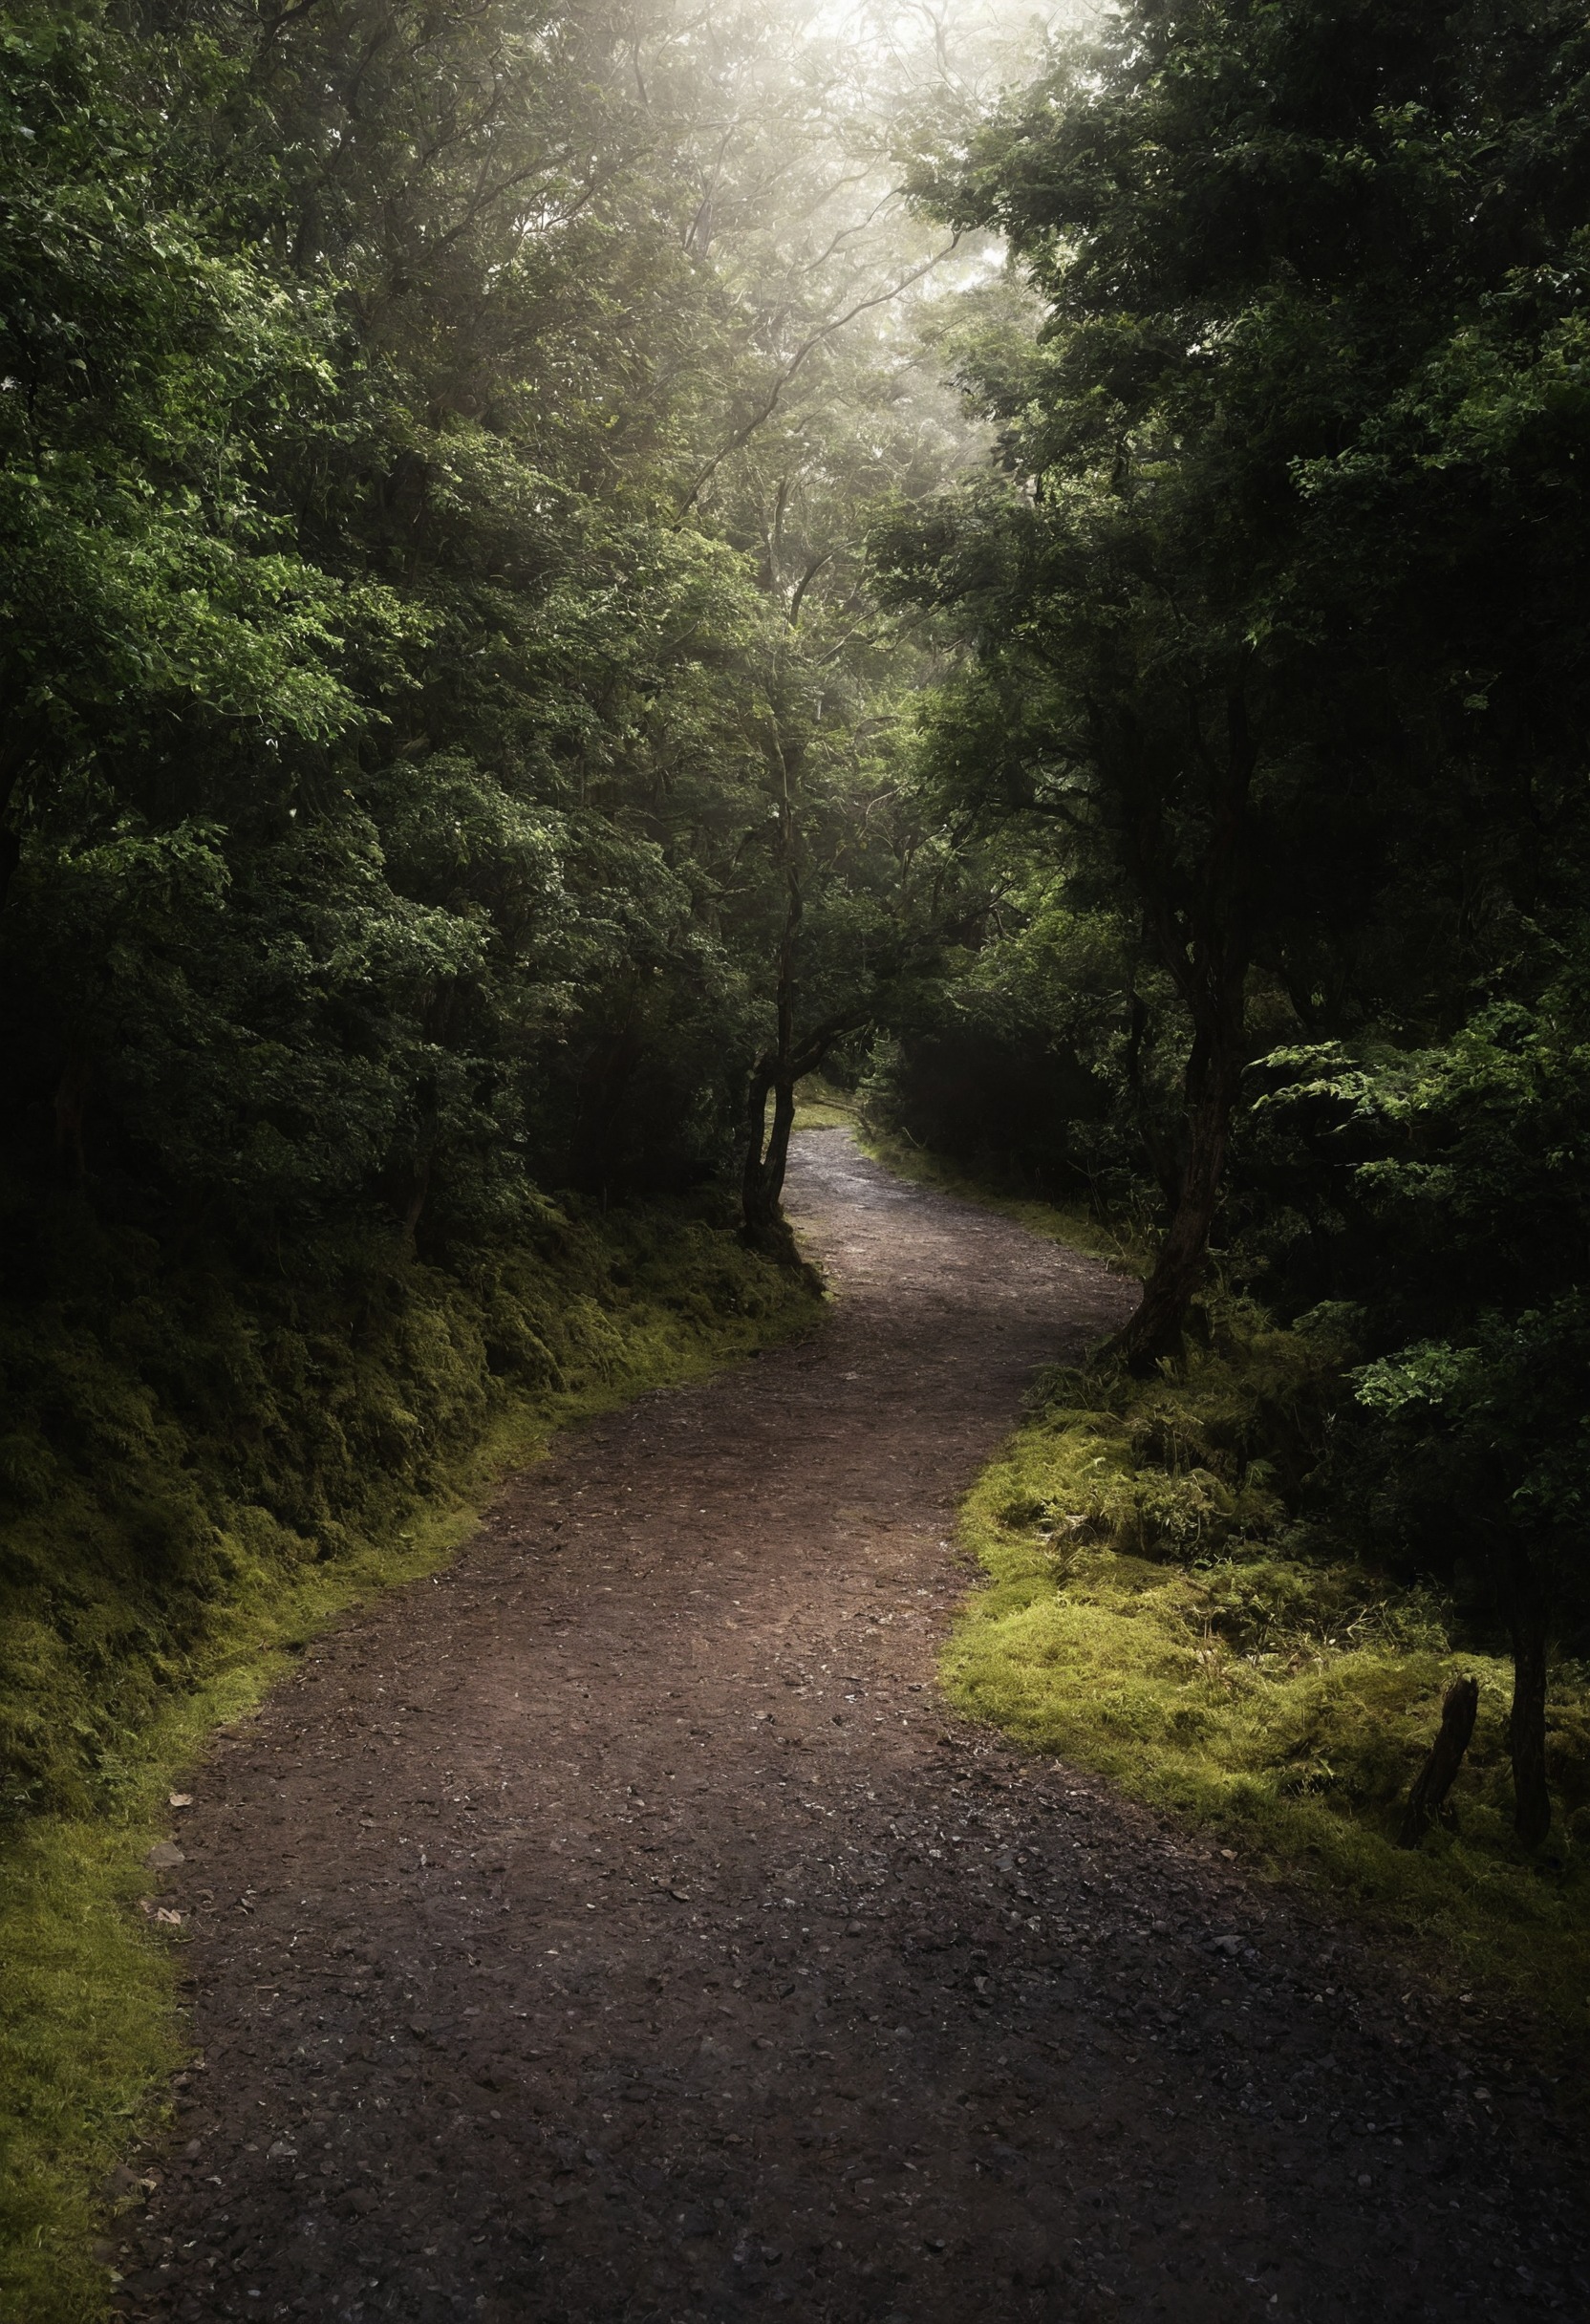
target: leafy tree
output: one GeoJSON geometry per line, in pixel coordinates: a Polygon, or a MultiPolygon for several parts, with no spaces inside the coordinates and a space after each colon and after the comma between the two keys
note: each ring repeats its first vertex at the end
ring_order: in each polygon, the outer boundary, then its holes
{"type": "MultiPolygon", "coordinates": [[[[1504,614],[1496,581],[1525,582],[1512,551],[1544,480],[1482,458],[1472,392],[1484,344],[1511,329],[1507,378],[1552,371],[1580,298],[1574,258],[1580,133],[1563,109],[1579,65],[1577,21],[1487,9],[1444,19],[1303,1],[1283,9],[1130,7],[1069,49],[1033,95],[992,122],[930,184],[950,218],[1003,229],[1048,308],[1040,345],[1023,360],[1001,345],[981,367],[980,393],[1004,428],[1005,486],[986,485],[917,528],[896,527],[883,551],[899,592],[956,610],[977,650],[936,742],[944,785],[958,798],[1055,821],[1080,887],[1138,925],[1173,989],[1188,1031],[1180,1147],[1160,1258],[1123,1345],[1137,1363],[1173,1352],[1216,1212],[1234,1109],[1254,1046],[1248,1015],[1257,979],[1274,983],[1307,1015],[1342,1010],[1367,925],[1386,920],[1413,839],[1455,838],[1454,771],[1491,838],[1516,820],[1517,776],[1491,712],[1579,656],[1531,581],[1523,619],[1504,614]],[[1461,521],[1447,473],[1461,438],[1485,491],[1461,521]],[[1462,649],[1432,652],[1431,593],[1461,616],[1462,649]],[[1464,237],[1459,220],[1484,187],[1485,232],[1464,237]],[[1566,269],[1547,290],[1539,263],[1550,248],[1566,269]]],[[[1554,527],[1553,581],[1581,589],[1576,525],[1554,527]]],[[[1499,391],[1492,425],[1529,432],[1499,391]]],[[[1559,747],[1536,730],[1533,756],[1544,775],[1559,747]]]]}
{"type": "Polygon", "coordinates": [[[885,808],[905,646],[872,620],[855,544],[870,498],[938,480],[969,434],[911,340],[900,300],[944,241],[910,217],[886,173],[849,52],[801,18],[550,15],[520,0],[450,8],[347,0],[279,10],[82,5],[13,11],[7,48],[5,389],[0,392],[0,557],[7,601],[0,935],[15,1001],[5,1036],[25,1173],[63,1173],[97,1204],[161,1231],[178,1215],[257,1255],[325,1217],[384,1216],[439,1247],[531,1215],[546,1184],[615,1192],[713,1175],[743,1136],[748,1081],[783,1020],[783,1084],[820,1025],[864,1022],[899,929],[885,808]],[[793,976],[817,1012],[795,1029],[793,976]]]}
{"type": "Polygon", "coordinates": [[[1584,1162],[1590,1125],[1584,977],[1581,955],[1561,958],[1537,1000],[1491,1002],[1445,1044],[1351,1059],[1329,1049],[1280,1053],[1269,1062],[1279,1082],[1264,1109],[1305,1130],[1331,1160],[1314,1169],[1317,1201],[1334,1202],[1338,1239],[1353,1236],[1350,1289],[1372,1296],[1374,1334],[1385,1348],[1357,1377],[1358,1424],[1342,1430],[1332,1481],[1368,1538],[1393,1561],[1441,1574],[1510,1628],[1520,1687],[1512,1726],[1519,1834],[1534,1843],[1550,1824],[1545,1751],[1546,1666],[1553,1623],[1582,1625],[1587,1610],[1582,1525],[1590,1497],[1585,1280],[1590,1264],[1584,1162]]]}
{"type": "MultiPolygon", "coordinates": [[[[1576,950],[1584,903],[1585,538],[1584,28],[1573,10],[1492,4],[1441,12],[1327,0],[1171,7],[1136,0],[1063,44],[1039,84],[919,168],[922,198],[950,223],[1001,231],[1045,311],[1036,345],[1006,330],[972,340],[963,369],[1000,431],[1000,471],[884,531],[878,556],[895,599],[928,609],[960,657],[926,737],[934,789],[977,828],[1014,823],[1073,914],[1110,921],[1124,970],[1110,1007],[1128,1077],[1136,1023],[1182,1065],[1173,1122],[1146,1088],[1141,1166],[1166,1201],[1158,1256],[1120,1350],[1139,1369],[1174,1356],[1236,1158],[1231,1233],[1268,1236],[1284,1288],[1279,1151],[1245,1103],[1285,1082],[1297,1044],[1335,1041],[1387,1100],[1403,1071],[1386,1053],[1418,1052],[1452,1102],[1500,1004],[1540,1005],[1552,953],[1576,950]]],[[[1540,1296],[1534,1270],[1491,1254],[1486,1315],[1450,1281],[1457,1155],[1426,1182],[1405,1153],[1373,1158],[1303,1108],[1287,1183],[1393,1371],[1365,1377],[1386,1426],[1492,1447],[1476,1503],[1500,1529],[1487,1566],[1521,1649],[1515,1730],[1521,1770],[1540,1761],[1544,1623],[1571,1598],[1568,1536],[1528,1480],[1577,1473],[1578,1439],[1541,1385],[1553,1358],[1580,1379],[1572,1312],[1540,1296]],[[1447,1247],[1412,1338],[1367,1271],[1388,1250],[1393,1182],[1399,1207],[1425,1182],[1447,1247]],[[1433,1378],[1450,1358],[1396,1357],[1396,1341],[1451,1350],[1450,1394],[1386,1385],[1433,1378]]],[[[1467,1153],[1480,1118],[1531,1120],[1521,1083],[1487,1066],[1489,1095],[1457,1142],[1467,1153]]],[[[1536,1778],[1520,1772],[1520,1831],[1542,1829],[1536,1778]]],[[[1515,1231],[1550,1248],[1556,1194],[1515,1231]]],[[[1577,1123],[1576,1079],[1554,1063],[1551,1087],[1577,1123]]]]}

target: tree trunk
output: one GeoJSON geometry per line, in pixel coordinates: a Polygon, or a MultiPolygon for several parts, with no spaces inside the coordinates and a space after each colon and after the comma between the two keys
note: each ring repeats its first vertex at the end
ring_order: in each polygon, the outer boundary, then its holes
{"type": "Polygon", "coordinates": [[[783,1221],[780,1206],[795,1108],[794,1085],[773,1057],[763,1057],[753,1073],[747,1119],[747,1138],[741,1187],[742,1218],[747,1237],[760,1246],[784,1248],[790,1238],[783,1221]],[[765,1115],[769,1092],[775,1101],[770,1133],[765,1115]]]}
{"type": "Polygon", "coordinates": [[[795,1112],[795,1088],[792,1081],[781,1078],[774,1085],[774,1114],[763,1166],[764,1198],[772,1214],[779,1213],[787,1162],[788,1147],[795,1112]]]}
{"type": "Polygon", "coordinates": [[[1186,1313],[1203,1280],[1209,1241],[1219,1202],[1231,1119],[1237,1099],[1243,1064],[1241,984],[1235,1002],[1224,1006],[1213,1027],[1196,1035],[1187,1069],[1187,1140],[1170,1222],[1136,1311],[1109,1347],[1136,1373],[1150,1373],[1161,1361],[1181,1355],[1186,1313]]]}
{"type": "Polygon", "coordinates": [[[766,1101],[772,1086],[772,1072],[765,1059],[760,1061],[752,1075],[745,1120],[745,1145],[741,1174],[741,1219],[747,1233],[754,1235],[763,1221],[764,1202],[763,1159],[766,1137],[766,1101]]]}
{"type": "Polygon", "coordinates": [[[777,1030],[775,1045],[762,1056],[752,1075],[747,1125],[747,1150],[742,1180],[742,1217],[748,1239],[795,1263],[795,1243],[780,1208],[794,1106],[795,1084],[810,1066],[796,1060],[796,948],[804,915],[804,897],[799,870],[799,833],[795,810],[795,773],[799,770],[800,754],[786,751],[775,724],[768,742],[769,763],[775,781],[784,896],[784,919],[777,956],[775,1000],[777,1030]],[[770,1090],[775,1098],[771,1137],[766,1126],[766,1099],[770,1090]]]}
{"type": "Polygon", "coordinates": [[[1477,1713],[1478,1683],[1472,1675],[1456,1679],[1444,1697],[1440,1730],[1409,1796],[1397,1843],[1404,1848],[1416,1848],[1429,1823],[1437,1818],[1472,1739],[1477,1713]]]}
{"type": "Polygon", "coordinates": [[[1514,1568],[1511,1617],[1515,1682],[1508,1733],[1515,1783],[1515,1829],[1525,1846],[1538,1846],[1550,1829],[1552,1810],[1546,1776],[1545,1717],[1547,1694],[1547,1607],[1537,1574],[1526,1553],[1519,1553],[1514,1568]]]}
{"type": "MultiPolygon", "coordinates": [[[[1219,1200],[1231,1122],[1246,1060],[1246,985],[1251,951],[1249,803],[1257,756],[1239,677],[1225,699],[1225,753],[1218,753],[1195,713],[1191,723],[1188,768],[1205,779],[1211,825],[1206,855],[1189,883],[1174,873],[1178,848],[1166,797],[1151,780],[1144,790],[1133,734],[1126,734],[1126,764],[1131,766],[1128,856],[1144,909],[1145,929],[1191,1018],[1193,1037],[1184,1078],[1184,1135],[1178,1169],[1151,1134],[1145,1140],[1171,1204],[1167,1231],[1136,1311],[1107,1350],[1142,1375],[1182,1353],[1184,1318],[1199,1287],[1219,1200]]],[[[1145,1025],[1135,996],[1128,1077],[1135,1076],[1145,1025]]],[[[1151,1130],[1140,1093],[1134,1091],[1147,1130],[1151,1130]]]]}
{"type": "Polygon", "coordinates": [[[419,1086],[412,1141],[390,1154],[383,1177],[383,1194],[398,1222],[405,1242],[415,1237],[430,1192],[440,1126],[435,1080],[425,1075],[419,1086]]]}
{"type": "Polygon", "coordinates": [[[1127,1084],[1139,1132],[1167,1205],[1174,1207],[1180,1177],[1176,1158],[1154,1121],[1142,1075],[1142,1055],[1150,1028],[1150,1013],[1140,995],[1134,989],[1130,996],[1130,1014],[1125,1063],[1127,1084]]]}
{"type": "Polygon", "coordinates": [[[404,1240],[412,1240],[416,1235],[429,1191],[433,1157],[427,1153],[417,1162],[401,1209],[401,1228],[404,1240]]]}
{"type": "Polygon", "coordinates": [[[794,1238],[782,1216],[781,1203],[796,1106],[796,1088],[807,1075],[819,1071],[837,1043],[868,1022],[864,1011],[841,1011],[798,1038],[781,1016],[780,1047],[763,1053],[752,1074],[746,1119],[746,1143],[741,1180],[741,1211],[746,1239],[793,1263],[799,1263],[794,1238]],[[771,1129],[766,1122],[766,1104],[770,1093],[774,1102],[771,1129]]]}

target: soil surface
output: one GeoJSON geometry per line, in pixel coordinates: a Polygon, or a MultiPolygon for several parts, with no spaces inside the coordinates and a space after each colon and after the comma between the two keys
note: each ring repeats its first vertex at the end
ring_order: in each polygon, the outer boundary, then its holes
{"type": "Polygon", "coordinates": [[[120,2267],[120,2311],[143,2319],[731,2319],[765,2309],[845,2324],[998,2324],[998,2319],[1488,2317],[1590,2311],[1577,2226],[1579,2179],[1548,2086],[1473,2044],[1399,1974],[1225,1855],[1086,1779],[949,1719],[935,1693],[935,1652],[969,1577],[951,1538],[955,1500],[1010,1424],[1034,1366],[1081,1351],[1122,1311],[1127,1290],[1102,1268],[979,1210],[897,1183],[832,1130],[798,1138],[790,1207],[839,1296],[815,1336],[703,1385],[646,1396],[515,1479],[454,1567],[350,1619],[199,1775],[162,1904],[183,1914],[201,2064],[180,2083],[178,2129],[120,2267]]]}

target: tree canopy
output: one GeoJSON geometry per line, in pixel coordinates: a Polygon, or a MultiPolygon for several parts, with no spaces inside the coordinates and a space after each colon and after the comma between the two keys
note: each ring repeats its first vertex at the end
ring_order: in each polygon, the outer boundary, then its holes
{"type": "Polygon", "coordinates": [[[911,298],[947,245],[901,204],[846,51],[794,18],[541,13],[513,0],[443,9],[348,0],[275,11],[239,5],[12,11],[6,44],[4,506],[7,1034],[22,1152],[155,1223],[175,1204],[255,1243],[335,1210],[382,1209],[411,1233],[483,1232],[555,1185],[614,1190],[683,1182],[717,1169],[743,1130],[747,1079],[799,983],[811,989],[804,1029],[861,1025],[911,950],[898,867],[915,840],[887,809],[902,682],[860,575],[862,511],[885,493],[920,494],[966,456],[976,435],[913,342],[911,298]]]}

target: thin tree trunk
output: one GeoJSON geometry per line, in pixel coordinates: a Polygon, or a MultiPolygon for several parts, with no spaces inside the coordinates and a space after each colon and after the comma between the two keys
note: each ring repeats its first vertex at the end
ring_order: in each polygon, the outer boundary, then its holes
{"type": "Polygon", "coordinates": [[[1150,1373],[1159,1362],[1181,1355],[1186,1313],[1202,1283],[1209,1243],[1219,1202],[1232,1117],[1237,1098],[1243,1065],[1240,998],[1234,1007],[1227,1005],[1214,1029],[1195,1038],[1187,1071],[1187,1140],[1170,1222],[1138,1306],[1110,1347],[1134,1371],[1150,1373]]]}
{"type": "Polygon", "coordinates": [[[412,1144],[390,1157],[384,1176],[384,1194],[399,1224],[404,1240],[415,1237],[431,1189],[440,1126],[435,1078],[426,1074],[419,1084],[412,1144]]]}
{"type": "Polygon", "coordinates": [[[1519,1552],[1514,1566],[1511,1621],[1515,1681],[1508,1733],[1515,1783],[1515,1829],[1525,1846],[1538,1846],[1550,1829],[1552,1812],[1546,1774],[1545,1718],[1547,1696],[1547,1607],[1536,1569],[1526,1553],[1519,1552]]]}
{"type": "Polygon", "coordinates": [[[1477,1713],[1478,1683],[1472,1676],[1456,1679],[1444,1697],[1440,1730],[1407,1800],[1398,1843],[1402,1848],[1416,1848],[1431,1821],[1438,1817],[1472,1739],[1477,1713]]]}
{"type": "Polygon", "coordinates": [[[780,1204],[794,1110],[794,1087],[806,1066],[796,1063],[795,1013],[797,1001],[796,948],[805,910],[798,858],[799,840],[790,761],[775,724],[768,744],[769,763],[775,778],[785,908],[777,959],[775,997],[777,1032],[774,1046],[761,1057],[752,1076],[747,1126],[747,1150],[742,1184],[742,1216],[747,1234],[757,1242],[786,1244],[792,1257],[794,1241],[783,1220],[780,1204]],[[774,1093],[774,1121],[770,1139],[766,1123],[766,1097],[774,1093]]]}
{"type": "Polygon", "coordinates": [[[1130,997],[1130,1021],[1125,1058],[1127,1085],[1144,1146],[1167,1204],[1173,1206],[1176,1200],[1179,1182],[1177,1160],[1155,1124],[1142,1076],[1142,1053],[1150,1029],[1150,1013],[1140,995],[1134,990],[1130,997]]]}
{"type": "Polygon", "coordinates": [[[795,1082],[786,1071],[775,1070],[764,1058],[753,1078],[746,1154],[742,1179],[741,1205],[744,1237],[756,1248],[793,1267],[801,1263],[793,1234],[783,1214],[781,1200],[795,1109],[795,1082]],[[770,1130],[766,1119],[766,1099],[773,1095],[773,1116],[770,1130]]]}
{"type": "Polygon", "coordinates": [[[429,1190],[432,1169],[432,1157],[428,1152],[417,1163],[402,1209],[401,1219],[402,1233],[405,1240],[412,1239],[416,1235],[429,1190]]]}
{"type": "MultiPolygon", "coordinates": [[[[1219,1202],[1231,1125],[1246,1060],[1246,984],[1251,953],[1247,808],[1257,756],[1240,684],[1226,697],[1226,752],[1216,754],[1194,713],[1190,727],[1192,761],[1209,775],[1214,821],[1208,852],[1186,902],[1176,901],[1177,882],[1167,870],[1175,858],[1161,803],[1149,802],[1135,819],[1134,868],[1149,934],[1191,1017],[1194,1036],[1184,1077],[1184,1139],[1166,1234],[1137,1309],[1107,1350],[1141,1374],[1182,1353],[1185,1316],[1201,1284],[1210,1238],[1219,1202]]],[[[1142,1029],[1135,1012],[1128,1065],[1135,1071],[1142,1029]]],[[[1163,1185],[1169,1157],[1145,1137],[1163,1185]]]]}
{"type": "Polygon", "coordinates": [[[747,1238],[793,1260],[796,1245],[780,1210],[799,1085],[807,1075],[819,1071],[837,1043],[868,1022],[864,1011],[841,1011],[798,1038],[791,1029],[778,1050],[764,1051],[751,1076],[746,1120],[746,1141],[741,1178],[741,1209],[747,1238]],[[768,1095],[773,1097],[773,1119],[769,1128],[766,1113],[768,1095]]]}
{"type": "Polygon", "coordinates": [[[774,1113],[763,1163],[763,1183],[769,1211],[776,1214],[780,1207],[787,1162],[788,1148],[795,1111],[795,1087],[793,1081],[782,1078],[773,1085],[774,1113]]]}
{"type": "Polygon", "coordinates": [[[764,1055],[752,1074],[746,1119],[746,1141],[741,1181],[741,1213],[746,1233],[754,1238],[763,1236],[772,1223],[775,1205],[769,1203],[766,1163],[767,1132],[766,1112],[768,1096],[775,1083],[776,1061],[764,1055]]]}

